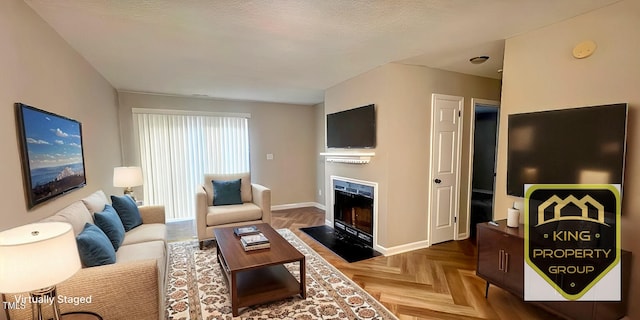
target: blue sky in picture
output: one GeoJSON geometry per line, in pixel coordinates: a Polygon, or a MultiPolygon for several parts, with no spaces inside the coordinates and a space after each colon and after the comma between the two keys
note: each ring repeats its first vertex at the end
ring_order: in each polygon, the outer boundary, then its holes
{"type": "Polygon", "coordinates": [[[23,108],[23,115],[25,130],[25,134],[31,170],[44,168],[48,168],[77,165],[83,163],[80,129],[79,123],[68,119],[28,108],[23,108]]]}

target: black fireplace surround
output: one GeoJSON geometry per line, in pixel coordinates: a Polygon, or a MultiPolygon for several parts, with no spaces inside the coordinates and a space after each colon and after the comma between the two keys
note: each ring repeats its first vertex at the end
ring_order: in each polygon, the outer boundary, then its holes
{"type": "Polygon", "coordinates": [[[373,248],[373,241],[374,187],[340,180],[334,180],[333,184],[334,194],[334,227],[336,231],[343,233],[347,236],[368,246],[373,248]]]}
{"type": "Polygon", "coordinates": [[[348,262],[354,262],[382,255],[373,249],[374,211],[374,187],[340,180],[333,180],[334,204],[334,217],[333,228],[326,225],[301,228],[301,230],[348,262]]]}

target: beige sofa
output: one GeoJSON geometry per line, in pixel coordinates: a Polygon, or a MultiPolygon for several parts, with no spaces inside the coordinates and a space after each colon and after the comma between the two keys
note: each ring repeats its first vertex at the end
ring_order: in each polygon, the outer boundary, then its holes
{"type": "Polygon", "coordinates": [[[213,229],[215,228],[248,225],[260,223],[271,223],[271,190],[261,185],[251,183],[250,173],[243,173],[241,174],[204,174],[203,184],[197,187],[196,196],[196,228],[201,250],[202,249],[204,240],[214,239],[213,229]],[[214,193],[213,190],[212,180],[234,180],[241,179],[241,192],[242,204],[227,205],[221,206],[213,206],[214,193]]]}
{"type": "MultiPolygon", "coordinates": [[[[59,304],[61,312],[88,311],[101,315],[103,319],[115,320],[120,319],[165,319],[165,290],[167,271],[167,251],[164,206],[139,206],[143,224],[127,232],[121,246],[116,253],[116,263],[112,264],[81,269],[69,279],[57,285],[58,296],[73,297],[91,297],[91,303],[78,304],[68,303],[59,304]]],[[[102,211],[108,200],[103,191],[98,191],[88,197],[73,203],[42,221],[58,221],[71,223],[76,235],[82,231],[86,222],[93,223],[93,213],[102,211]]],[[[31,307],[27,304],[26,309],[9,311],[10,319],[31,319],[31,307]]],[[[5,297],[10,301],[15,298],[10,294],[5,297]]]]}

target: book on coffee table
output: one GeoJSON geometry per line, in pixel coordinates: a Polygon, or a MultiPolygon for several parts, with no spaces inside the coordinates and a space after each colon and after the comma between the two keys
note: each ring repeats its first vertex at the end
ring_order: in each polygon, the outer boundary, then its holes
{"type": "Polygon", "coordinates": [[[255,250],[266,249],[270,248],[270,243],[265,243],[256,245],[249,246],[245,246],[243,243],[243,247],[244,251],[250,251],[255,250]]]}
{"type": "Polygon", "coordinates": [[[261,233],[256,234],[243,236],[242,236],[240,240],[245,251],[269,248],[270,246],[269,240],[261,233]]]}
{"type": "Polygon", "coordinates": [[[247,235],[260,233],[259,229],[255,226],[246,226],[242,227],[238,227],[234,228],[234,234],[237,236],[242,236],[247,235]]]}

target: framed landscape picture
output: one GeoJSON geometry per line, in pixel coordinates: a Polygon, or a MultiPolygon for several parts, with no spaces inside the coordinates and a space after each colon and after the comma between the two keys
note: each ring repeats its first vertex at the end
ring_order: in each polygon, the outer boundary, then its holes
{"type": "Polygon", "coordinates": [[[20,103],[16,103],[19,136],[21,147],[24,176],[29,209],[48,200],[86,185],[82,140],[82,126],[80,122],[20,103]]]}

